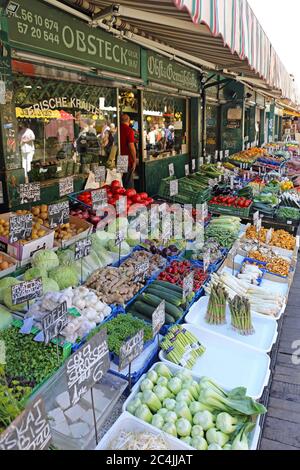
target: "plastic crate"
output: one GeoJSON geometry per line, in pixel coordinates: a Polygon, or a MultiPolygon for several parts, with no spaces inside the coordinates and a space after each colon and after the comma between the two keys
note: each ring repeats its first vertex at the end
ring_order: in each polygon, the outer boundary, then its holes
{"type": "Polygon", "coordinates": [[[260,278],[257,279],[257,285],[260,286],[263,280],[265,273],[266,273],[266,269],[259,266],[266,266],[266,263],[263,263],[250,258],[244,258],[241,264],[240,274],[242,271],[244,264],[249,264],[256,265],[260,270],[262,274],[260,278]]]}
{"type": "Polygon", "coordinates": [[[208,208],[211,213],[226,215],[230,215],[242,218],[248,218],[250,215],[251,209],[253,204],[252,204],[247,208],[239,208],[223,206],[215,204],[208,204],[208,208]]]}

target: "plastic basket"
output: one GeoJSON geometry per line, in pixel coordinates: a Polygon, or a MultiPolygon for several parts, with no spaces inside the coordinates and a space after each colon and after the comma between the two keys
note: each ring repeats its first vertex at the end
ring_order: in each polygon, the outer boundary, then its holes
{"type": "Polygon", "coordinates": [[[240,274],[242,271],[244,264],[249,264],[256,265],[260,270],[262,274],[257,280],[257,285],[260,287],[267,269],[263,268],[262,268],[258,265],[265,266],[266,266],[266,263],[263,263],[259,261],[254,260],[250,258],[244,258],[241,264],[240,274]]]}

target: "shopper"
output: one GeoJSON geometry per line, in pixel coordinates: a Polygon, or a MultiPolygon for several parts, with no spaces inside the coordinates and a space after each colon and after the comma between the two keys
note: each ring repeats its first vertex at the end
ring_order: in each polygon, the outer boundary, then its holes
{"type": "Polygon", "coordinates": [[[34,143],[36,138],[34,133],[29,127],[28,123],[21,123],[19,130],[19,140],[22,158],[22,166],[25,172],[26,181],[28,181],[28,174],[31,170],[31,164],[33,160],[35,152],[35,147],[34,143]]]}
{"type": "Polygon", "coordinates": [[[121,144],[120,148],[121,152],[121,155],[128,155],[129,159],[128,173],[123,175],[123,184],[126,189],[134,188],[134,174],[137,164],[137,157],[135,143],[135,137],[133,129],[130,126],[130,118],[127,114],[121,115],[121,123],[120,132],[121,144]]]}

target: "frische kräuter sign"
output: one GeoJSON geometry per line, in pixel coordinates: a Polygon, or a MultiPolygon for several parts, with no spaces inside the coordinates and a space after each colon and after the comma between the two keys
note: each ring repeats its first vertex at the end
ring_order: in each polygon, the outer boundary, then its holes
{"type": "Polygon", "coordinates": [[[85,22],[77,19],[41,1],[35,0],[15,0],[9,2],[7,7],[8,21],[8,33],[10,45],[20,50],[29,50],[38,53],[70,62],[87,65],[89,67],[93,67],[140,77],[141,73],[141,50],[139,46],[117,38],[99,28],[92,28],[85,22]],[[13,3],[16,8],[9,8],[13,3]]]}

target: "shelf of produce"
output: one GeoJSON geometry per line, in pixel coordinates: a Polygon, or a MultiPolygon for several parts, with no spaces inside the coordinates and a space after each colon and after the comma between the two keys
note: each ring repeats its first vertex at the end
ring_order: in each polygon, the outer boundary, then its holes
{"type": "Polygon", "coordinates": [[[227,323],[223,325],[211,325],[206,322],[205,318],[209,301],[209,297],[203,297],[193,305],[185,319],[186,323],[193,325],[202,330],[206,330],[212,333],[224,336],[229,339],[233,339],[243,345],[268,354],[271,350],[273,345],[276,341],[278,332],[277,331],[277,322],[272,318],[254,314],[252,316],[252,323],[255,331],[255,335],[243,336],[238,334],[230,325],[230,311],[228,305],[226,309],[226,317],[227,323]]]}
{"type": "MultiPolygon", "coordinates": [[[[199,329],[193,325],[188,324],[184,327],[195,336],[206,349],[203,355],[199,357],[191,372],[199,378],[202,376],[210,376],[225,388],[231,389],[239,386],[243,386],[247,388],[247,393],[254,398],[260,398],[266,385],[268,384],[270,371],[270,359],[268,355],[262,352],[254,350],[244,345],[233,339],[229,339],[209,331],[199,329]]],[[[169,366],[173,364],[166,359],[165,353],[162,350],[159,355],[160,359],[169,366]]]]}

